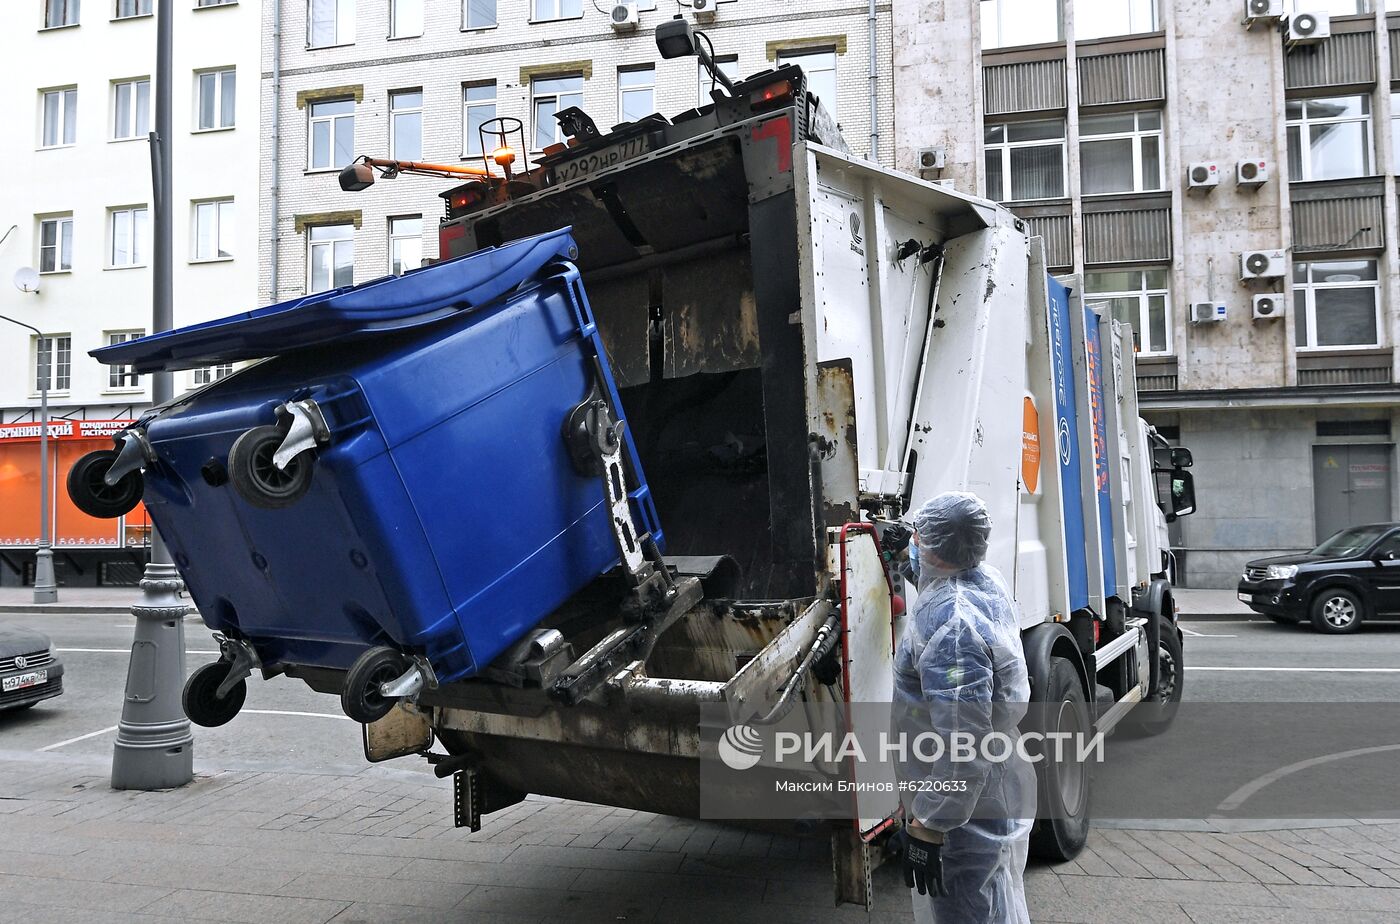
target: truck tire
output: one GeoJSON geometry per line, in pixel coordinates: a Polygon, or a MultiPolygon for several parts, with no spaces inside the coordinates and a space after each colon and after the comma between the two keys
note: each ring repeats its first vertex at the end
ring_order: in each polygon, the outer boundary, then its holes
{"type": "Polygon", "coordinates": [[[227,466],[229,476],[237,493],[251,505],[266,509],[281,509],[296,503],[309,490],[313,472],[313,460],[309,452],[301,452],[290,460],[285,469],[278,469],[272,459],[287,435],[278,427],[269,425],[252,428],[237,438],[230,451],[227,466]]]}
{"type": "Polygon", "coordinates": [[[1354,632],[1360,627],[1364,614],[1364,604],[1354,592],[1340,587],[1327,587],[1318,592],[1314,598],[1310,609],[1311,623],[1317,631],[1328,634],[1345,634],[1354,632]]]}
{"type": "Polygon", "coordinates": [[[67,489],[71,500],[78,509],[89,516],[104,519],[118,518],[132,511],[140,503],[144,490],[144,478],[140,471],[129,472],[113,485],[107,485],[104,479],[119,454],[114,450],[98,450],[83,455],[70,469],[67,480],[67,489]]]}
{"type": "MultiPolygon", "coordinates": [[[[1074,859],[1084,847],[1089,833],[1089,771],[1085,765],[1071,761],[1056,762],[1048,755],[1037,765],[1038,805],[1042,814],[1033,827],[1030,840],[1031,854],[1039,858],[1062,862],[1074,859]]],[[[1071,662],[1062,657],[1052,655],[1044,702],[1052,716],[1045,731],[1090,735],[1092,722],[1079,674],[1071,662]]]]}
{"type": "Polygon", "coordinates": [[[1130,712],[1119,727],[1128,733],[1143,736],[1154,736],[1164,733],[1173,722],[1184,692],[1184,657],[1182,641],[1177,629],[1165,616],[1157,615],[1160,638],[1159,651],[1159,695],[1155,695],[1130,712]]]}

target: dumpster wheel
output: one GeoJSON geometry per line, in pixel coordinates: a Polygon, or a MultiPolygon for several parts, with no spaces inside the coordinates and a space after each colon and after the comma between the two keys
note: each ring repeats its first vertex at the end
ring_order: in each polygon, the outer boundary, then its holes
{"type": "Polygon", "coordinates": [[[306,452],[299,453],[288,462],[285,468],[278,468],[273,457],[287,436],[282,429],[273,425],[255,427],[244,433],[234,443],[228,456],[228,473],[235,489],[242,498],[254,506],[270,509],[284,508],[293,504],[306,494],[310,486],[313,468],[313,457],[306,452]]]}
{"type": "Polygon", "coordinates": [[[185,713],[193,724],[211,728],[222,726],[232,720],[243,706],[247,692],[246,681],[240,679],[221,700],[217,692],[233,666],[229,661],[221,660],[199,666],[186,681],[182,696],[182,705],[185,713]]]}
{"type": "Polygon", "coordinates": [[[382,693],[381,688],[404,674],[413,665],[408,657],[393,648],[378,646],[368,650],[353,663],[347,674],[341,696],[343,711],[353,720],[366,724],[376,721],[389,713],[397,700],[382,693]]]}
{"type": "Polygon", "coordinates": [[[129,513],[140,503],[144,490],[144,480],[140,471],[132,471],[124,475],[113,485],[107,485],[104,479],[119,454],[114,450],[98,450],[84,455],[72,466],[67,479],[67,489],[71,500],[80,511],[96,518],[113,519],[129,513]]]}

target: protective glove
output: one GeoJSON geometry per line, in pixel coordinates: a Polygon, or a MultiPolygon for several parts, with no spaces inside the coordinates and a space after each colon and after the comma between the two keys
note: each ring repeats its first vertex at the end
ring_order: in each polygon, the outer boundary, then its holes
{"type": "Polygon", "coordinates": [[[890,837],[890,849],[898,852],[901,858],[906,886],[912,889],[916,888],[921,895],[928,894],[945,897],[949,894],[943,880],[941,857],[941,834],[925,829],[915,829],[907,826],[890,837]]]}

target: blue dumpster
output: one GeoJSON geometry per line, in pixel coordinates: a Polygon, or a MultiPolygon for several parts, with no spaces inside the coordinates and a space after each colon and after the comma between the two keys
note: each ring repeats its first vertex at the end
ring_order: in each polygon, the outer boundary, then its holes
{"type": "MultiPolygon", "coordinates": [[[[386,278],[94,351],[99,360],[149,372],[268,357],[149,414],[136,424],[149,448],[143,499],[208,626],[253,646],[265,670],[291,664],[344,670],[373,645],[425,657],[441,683],[471,677],[583,587],[620,562],[602,477],[580,468],[565,437],[565,419],[591,396],[622,417],[617,393],[577,270],[575,244],[566,229],[386,278]],[[239,439],[272,432],[274,447],[287,431],[288,407],[300,402],[320,412],[313,444],[282,470],[240,454],[239,439]],[[269,492],[260,504],[248,502],[249,478],[269,492]]],[[[661,543],[660,529],[634,446],[624,426],[622,452],[634,524],[661,543]]]]}

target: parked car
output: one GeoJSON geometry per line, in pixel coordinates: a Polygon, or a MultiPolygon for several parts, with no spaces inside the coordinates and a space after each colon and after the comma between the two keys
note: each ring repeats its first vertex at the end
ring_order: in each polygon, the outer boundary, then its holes
{"type": "Polygon", "coordinates": [[[1383,523],[1346,528],[1333,535],[1309,552],[1260,559],[1248,562],[1238,587],[1238,597],[1255,611],[1278,622],[1293,623],[1309,620],[1319,632],[1344,633],[1355,631],[1365,619],[1400,619],[1400,523],[1383,523]]]}
{"type": "Polygon", "coordinates": [[[17,626],[0,625],[0,710],[28,708],[43,700],[60,695],[63,691],[63,663],[53,655],[50,639],[40,632],[17,626]]]}

